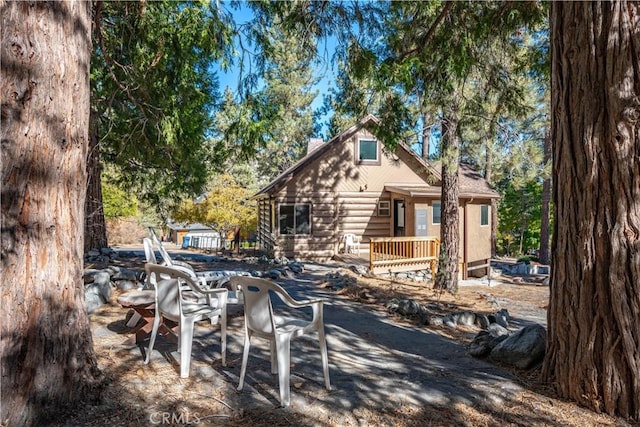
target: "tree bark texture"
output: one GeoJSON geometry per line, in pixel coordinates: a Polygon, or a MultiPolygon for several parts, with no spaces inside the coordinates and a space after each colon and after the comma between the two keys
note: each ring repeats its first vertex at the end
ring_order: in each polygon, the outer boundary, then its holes
{"type": "Polygon", "coordinates": [[[553,185],[554,219],[553,227],[551,292],[548,316],[548,344],[542,375],[556,382],[560,394],[595,410],[640,420],[640,65],[640,10],[637,3],[618,1],[614,2],[551,2],[553,185]]]}
{"type": "Polygon", "coordinates": [[[96,112],[92,111],[90,116],[89,137],[89,147],[87,159],[87,193],[85,203],[84,240],[84,251],[86,252],[92,249],[99,249],[108,246],[106,228],[102,198],[101,171],[98,128],[97,121],[96,112]]]}
{"type": "MultiPolygon", "coordinates": [[[[550,211],[551,189],[551,177],[544,176],[542,194],[541,217],[540,245],[539,248],[539,260],[541,264],[549,264],[550,258],[550,211]]],[[[546,130],[543,151],[543,160],[545,167],[548,165],[551,160],[551,150],[552,152],[549,128],[546,130]]]]}
{"type": "Polygon", "coordinates": [[[456,293],[458,289],[459,259],[459,191],[458,177],[459,165],[459,141],[457,131],[458,122],[456,114],[454,113],[443,119],[442,159],[441,216],[441,244],[438,269],[434,286],[438,289],[446,290],[451,293],[456,293]]]}
{"type": "Polygon", "coordinates": [[[99,377],[88,319],[84,305],[83,262],[83,232],[89,105],[89,69],[91,46],[90,31],[91,3],[82,1],[30,2],[0,2],[2,26],[1,58],[2,176],[2,301],[1,326],[2,354],[1,373],[2,379],[1,424],[11,426],[40,424],[52,410],[88,398],[88,388],[94,386],[99,377]]]}

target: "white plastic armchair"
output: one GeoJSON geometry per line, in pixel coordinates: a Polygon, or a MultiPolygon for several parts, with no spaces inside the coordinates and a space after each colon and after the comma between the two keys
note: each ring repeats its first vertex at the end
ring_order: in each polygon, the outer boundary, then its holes
{"type": "Polygon", "coordinates": [[[326,389],[330,390],[330,382],[328,366],[328,358],[323,320],[323,299],[317,299],[296,301],[282,287],[268,280],[243,276],[230,278],[231,286],[242,293],[244,299],[245,333],[244,351],[238,390],[242,390],[246,371],[251,340],[253,336],[269,340],[271,355],[271,372],[279,374],[279,387],[281,404],[284,408],[290,405],[290,339],[317,332],[319,341],[326,389]],[[271,302],[270,292],[274,293],[288,306],[294,308],[312,307],[313,317],[311,321],[275,315],[271,302]]]}
{"type": "Polygon", "coordinates": [[[178,345],[180,353],[180,377],[186,379],[189,375],[194,325],[198,321],[209,319],[212,324],[220,323],[221,329],[221,354],[222,366],[226,365],[227,289],[216,288],[212,289],[204,287],[196,281],[192,275],[180,268],[148,263],[144,266],[147,274],[155,288],[155,316],[149,346],[144,364],[149,364],[151,354],[160,324],[163,318],[171,320],[178,323],[178,345]]]}
{"type": "MultiPolygon", "coordinates": [[[[164,252],[162,265],[170,266],[182,271],[183,271],[192,276],[193,280],[197,282],[203,286],[208,287],[206,278],[209,276],[201,275],[194,270],[192,266],[187,263],[170,259],[169,255],[158,240],[159,247],[162,248],[161,254],[164,252]]],[[[150,238],[143,238],[143,244],[147,263],[155,264],[159,264],[150,238]]],[[[149,287],[148,278],[147,279],[147,287],[149,287]]]]}
{"type": "Polygon", "coordinates": [[[350,233],[347,233],[343,235],[344,246],[344,250],[345,254],[352,253],[356,253],[360,256],[360,238],[354,234],[350,233]]]}
{"type": "MultiPolygon", "coordinates": [[[[179,266],[195,271],[191,265],[185,262],[173,260],[160,240],[157,235],[153,227],[148,227],[153,243],[157,246],[161,256],[163,260],[163,264],[169,266],[179,266]]],[[[151,251],[154,255],[155,260],[155,254],[151,246],[151,251]]],[[[146,253],[146,246],[145,251],[146,253]]]]}
{"type": "Polygon", "coordinates": [[[153,244],[150,238],[143,238],[143,245],[145,253],[145,255],[147,263],[159,264],[153,248],[153,244]]]}

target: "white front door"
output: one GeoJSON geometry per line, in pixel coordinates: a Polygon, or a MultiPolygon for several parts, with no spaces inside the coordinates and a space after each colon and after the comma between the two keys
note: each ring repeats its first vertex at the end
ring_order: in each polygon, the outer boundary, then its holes
{"type": "Polygon", "coordinates": [[[427,236],[428,234],[427,226],[428,220],[428,204],[415,204],[415,236],[427,236]]]}

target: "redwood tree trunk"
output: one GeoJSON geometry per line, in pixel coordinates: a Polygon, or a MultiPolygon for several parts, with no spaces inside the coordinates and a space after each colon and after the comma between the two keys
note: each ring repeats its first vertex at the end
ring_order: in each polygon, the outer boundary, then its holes
{"type": "Polygon", "coordinates": [[[88,395],[88,389],[99,377],[88,319],[84,305],[84,289],[82,273],[84,203],[86,187],[86,162],[89,109],[89,66],[91,47],[90,31],[91,3],[78,1],[42,2],[17,2],[1,2],[2,38],[1,62],[2,66],[1,96],[2,110],[2,309],[1,320],[2,358],[1,369],[2,381],[1,424],[12,426],[38,424],[56,408],[73,404],[88,395]]]}
{"type": "Polygon", "coordinates": [[[552,246],[552,270],[547,353],[542,373],[546,378],[557,383],[559,393],[595,410],[640,420],[640,68],[640,11],[638,3],[614,2],[551,2],[552,70],[552,103],[554,234],[552,246]]]}
{"type": "MultiPolygon", "coordinates": [[[[539,259],[540,263],[545,264],[549,264],[549,259],[550,255],[549,248],[550,238],[549,234],[550,228],[550,210],[551,188],[551,177],[545,176],[543,183],[541,213],[541,227],[540,236],[539,259]]],[[[545,131],[544,150],[543,148],[544,154],[543,161],[545,166],[548,165],[551,160],[551,144],[549,130],[545,131]]]]}
{"type": "Polygon", "coordinates": [[[87,159],[87,193],[85,202],[84,243],[84,251],[106,247],[108,244],[102,198],[101,175],[101,171],[98,130],[96,112],[92,111],[90,117],[89,149],[87,159]]]}
{"type": "Polygon", "coordinates": [[[455,110],[443,119],[442,158],[442,180],[441,207],[442,211],[441,220],[441,245],[438,269],[434,288],[446,290],[452,293],[456,293],[458,289],[458,276],[459,270],[458,266],[459,250],[459,187],[458,182],[459,160],[459,141],[457,133],[458,121],[455,110]]]}

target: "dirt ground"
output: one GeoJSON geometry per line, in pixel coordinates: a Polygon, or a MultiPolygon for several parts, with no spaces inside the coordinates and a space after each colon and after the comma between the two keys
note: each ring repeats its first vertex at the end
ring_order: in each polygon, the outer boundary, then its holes
{"type": "MultiPolygon", "coordinates": [[[[285,426],[327,425],[394,426],[523,426],[537,425],[560,426],[630,426],[623,420],[595,413],[558,398],[551,385],[541,382],[539,368],[528,371],[504,368],[523,387],[523,391],[502,405],[445,405],[388,407],[377,405],[355,407],[350,416],[332,416],[333,408],[322,404],[282,409],[275,405],[245,408],[237,403],[236,378],[220,378],[215,369],[203,370],[204,376],[194,375],[187,380],[180,380],[175,367],[161,359],[148,365],[142,364],[140,355],[133,355],[124,345],[131,333],[124,323],[126,311],[116,303],[106,305],[91,316],[96,354],[105,378],[105,387],[99,402],[90,402],[52,421],[54,426],[116,426],[174,425],[285,426]]],[[[357,285],[336,292],[336,298],[357,301],[368,310],[380,311],[397,325],[415,325],[414,320],[387,313],[384,304],[392,297],[411,298],[422,303],[440,307],[443,313],[465,310],[488,313],[495,312],[497,300],[523,304],[545,310],[548,302],[548,288],[535,283],[523,282],[497,286],[461,286],[458,295],[436,293],[428,286],[414,282],[356,276],[345,268],[340,273],[356,277],[357,285]]],[[[427,328],[446,339],[456,342],[463,347],[478,333],[475,327],[452,329],[444,326],[427,328]]],[[[242,312],[230,312],[230,325],[242,325],[242,312]]],[[[240,354],[228,354],[228,365],[239,367],[240,354]]],[[[195,264],[197,270],[225,268],[224,265],[195,264]]],[[[118,263],[129,268],[142,268],[141,261],[118,263]]],[[[292,379],[292,394],[300,386],[292,379]]],[[[100,264],[85,267],[101,268],[100,264]]],[[[271,383],[264,387],[273,388],[275,384],[271,383]]]]}

